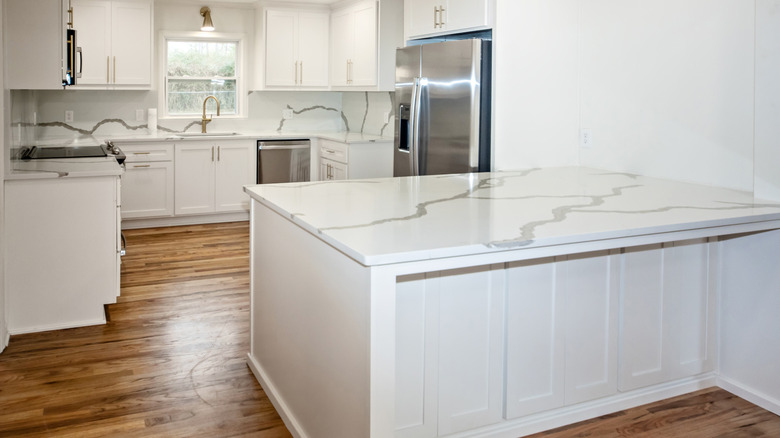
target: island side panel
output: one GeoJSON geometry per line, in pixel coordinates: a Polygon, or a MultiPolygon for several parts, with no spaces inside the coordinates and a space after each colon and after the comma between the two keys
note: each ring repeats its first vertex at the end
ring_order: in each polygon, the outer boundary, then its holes
{"type": "Polygon", "coordinates": [[[720,344],[719,359],[720,386],[780,416],[780,380],[778,374],[780,359],[780,260],[780,229],[763,232],[723,239],[720,243],[722,262],[720,280],[720,344]]]}
{"type": "Polygon", "coordinates": [[[370,271],[272,210],[253,200],[251,225],[252,241],[252,267],[251,338],[250,365],[293,434],[302,437],[369,437],[369,363],[370,271]]]}

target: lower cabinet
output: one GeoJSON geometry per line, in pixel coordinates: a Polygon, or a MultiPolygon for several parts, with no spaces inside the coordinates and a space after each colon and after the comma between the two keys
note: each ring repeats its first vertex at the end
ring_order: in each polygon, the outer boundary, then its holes
{"type": "Polygon", "coordinates": [[[158,143],[118,145],[126,155],[125,172],[122,178],[122,205],[121,210],[122,218],[126,219],[173,216],[174,212],[174,180],[173,145],[158,143]]]}
{"type": "Polygon", "coordinates": [[[622,289],[623,317],[620,325],[623,338],[621,346],[619,389],[625,391],[694,375],[713,370],[715,298],[710,266],[712,262],[711,247],[704,239],[627,249],[623,255],[622,274],[624,285],[622,289]]]}
{"type": "Polygon", "coordinates": [[[388,177],[393,177],[393,157],[392,142],[343,143],[330,140],[320,140],[320,180],[337,180],[371,178],[388,177]]]}
{"type": "Polygon", "coordinates": [[[622,249],[399,277],[396,290],[396,437],[436,437],[515,420],[529,415],[612,396],[638,388],[711,372],[714,348],[713,316],[712,245],[704,239],[653,246],[622,249]]]}
{"type": "Polygon", "coordinates": [[[249,198],[243,191],[243,185],[253,184],[256,163],[254,142],[243,140],[228,140],[215,143],[208,141],[188,141],[175,145],[175,208],[173,212],[177,215],[240,211],[249,209],[249,198]]]}

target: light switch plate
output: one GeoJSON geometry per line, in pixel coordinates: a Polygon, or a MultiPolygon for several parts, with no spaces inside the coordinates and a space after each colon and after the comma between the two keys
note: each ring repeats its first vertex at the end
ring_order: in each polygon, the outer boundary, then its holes
{"type": "Polygon", "coordinates": [[[74,111],[72,110],[66,110],[65,113],[65,122],[73,122],[74,120],[74,111]]]}

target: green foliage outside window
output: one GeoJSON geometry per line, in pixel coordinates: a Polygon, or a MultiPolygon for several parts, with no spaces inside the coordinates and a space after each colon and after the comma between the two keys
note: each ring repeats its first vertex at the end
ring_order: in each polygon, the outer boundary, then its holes
{"type": "MultiPolygon", "coordinates": [[[[166,86],[168,114],[173,116],[196,115],[202,114],[204,98],[213,94],[220,102],[221,115],[238,114],[236,62],[237,64],[237,41],[228,42],[168,40],[167,45],[167,57],[166,86]]],[[[216,105],[210,100],[207,106],[207,114],[216,113],[216,105]]]]}

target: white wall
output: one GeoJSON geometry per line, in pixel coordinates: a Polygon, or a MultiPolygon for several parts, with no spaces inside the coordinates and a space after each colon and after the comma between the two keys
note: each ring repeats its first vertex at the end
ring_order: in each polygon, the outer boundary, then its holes
{"type": "Polygon", "coordinates": [[[756,0],[756,74],[755,93],[756,97],[755,108],[756,113],[755,128],[755,197],[780,200],[780,59],[780,0],[756,0]]]}
{"type": "Polygon", "coordinates": [[[579,64],[581,127],[592,129],[593,147],[582,151],[580,163],[586,166],[604,168],[728,187],[751,191],[753,187],[753,59],[755,14],[753,2],[742,0],[665,0],[643,1],[593,0],[584,2],[581,15],[579,64]]]}
{"type": "MultiPolygon", "coordinates": [[[[754,84],[759,91],[777,88],[763,115],[755,118],[757,132],[767,139],[756,143],[756,160],[763,156],[755,168],[756,187],[763,183],[780,191],[780,176],[768,170],[780,166],[780,152],[768,146],[769,140],[777,138],[777,124],[768,121],[776,117],[780,91],[773,79],[778,77],[780,53],[767,54],[772,59],[754,68],[754,34],[756,30],[756,1],[739,0],[659,0],[655,1],[595,0],[497,0],[495,137],[497,169],[580,164],[586,166],[630,172],[752,191],[754,178],[754,99],[754,84]],[[579,148],[579,128],[590,128],[594,145],[589,149],[579,148]],[[762,126],[768,131],[763,134],[757,129],[762,126]]],[[[758,47],[770,51],[778,42],[777,1],[759,0],[758,25],[767,35],[758,34],[758,47]],[[776,15],[763,16],[769,8],[776,15]]]]}
{"type": "MultiPolygon", "coordinates": [[[[3,159],[4,164],[0,166],[0,208],[0,240],[0,352],[2,352],[7,345],[8,341],[8,333],[6,324],[5,291],[5,230],[4,213],[5,209],[4,202],[4,181],[5,167],[10,160],[3,159]]],[[[5,127],[9,126],[9,122],[5,115],[5,107],[10,98],[8,92],[3,90],[2,100],[0,102],[0,131],[0,152],[5,157],[8,141],[6,134],[5,127]]],[[[2,8],[0,8],[0,59],[3,59],[3,34],[2,29],[3,17],[2,8]]],[[[0,84],[4,84],[4,69],[0,67],[0,84]]]]}
{"type": "Polygon", "coordinates": [[[494,170],[508,170],[522,168],[574,165],[578,164],[577,149],[578,126],[577,83],[578,5],[583,2],[576,0],[496,0],[496,27],[494,35],[495,76],[494,87],[494,170]]]}

